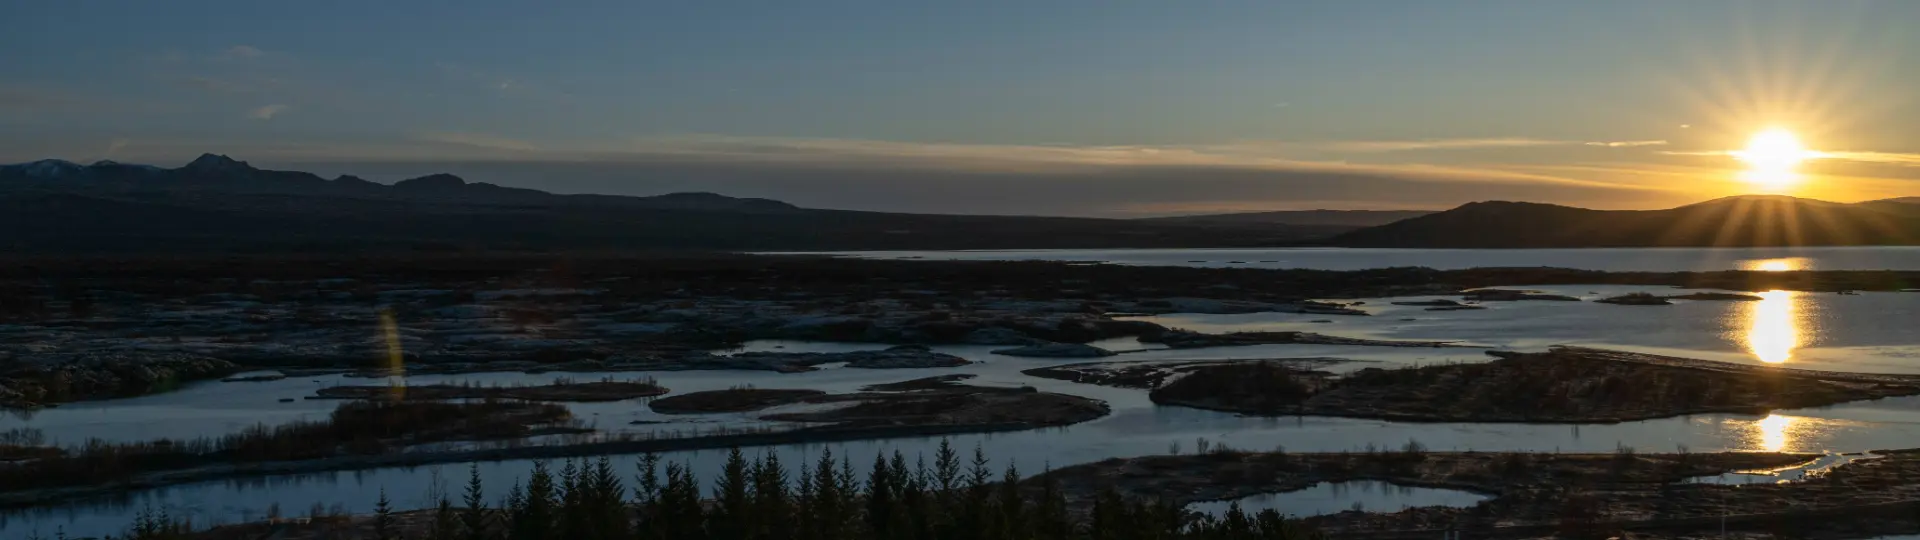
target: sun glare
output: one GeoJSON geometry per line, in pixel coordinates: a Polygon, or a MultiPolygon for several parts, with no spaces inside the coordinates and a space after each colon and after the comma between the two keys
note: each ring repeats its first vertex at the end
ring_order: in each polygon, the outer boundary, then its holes
{"type": "Polygon", "coordinates": [[[1757,133],[1750,138],[1745,149],[1733,152],[1733,156],[1748,164],[1748,169],[1741,174],[1744,180],[1765,188],[1780,189],[1799,181],[1800,176],[1795,170],[1798,165],[1810,158],[1816,157],[1816,153],[1808,150],[1792,132],[1781,128],[1772,128],[1757,133]]]}

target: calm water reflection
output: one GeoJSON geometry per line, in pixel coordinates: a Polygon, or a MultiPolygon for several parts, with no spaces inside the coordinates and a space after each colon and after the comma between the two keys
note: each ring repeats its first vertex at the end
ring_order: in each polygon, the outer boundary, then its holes
{"type": "Polygon", "coordinates": [[[1775,290],[1759,293],[1763,300],[1745,303],[1750,307],[1741,314],[1745,319],[1745,343],[1754,357],[1763,362],[1774,364],[1785,363],[1792,359],[1793,353],[1802,343],[1802,335],[1807,332],[1807,324],[1796,315],[1799,293],[1775,290]]]}
{"type": "Polygon", "coordinates": [[[1789,446],[1796,422],[1796,417],[1771,414],[1755,423],[1755,427],[1759,432],[1760,449],[1773,452],[1781,451],[1789,446]]]}

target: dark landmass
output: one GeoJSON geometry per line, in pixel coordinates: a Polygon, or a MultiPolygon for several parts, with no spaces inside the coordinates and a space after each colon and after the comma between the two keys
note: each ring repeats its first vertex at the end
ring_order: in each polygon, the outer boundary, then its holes
{"type": "Polygon", "coordinates": [[[1294,331],[1257,331],[1210,334],[1177,330],[1171,330],[1155,334],[1140,336],[1140,341],[1144,343],[1159,343],[1177,349],[1278,344],[1355,345],[1399,347],[1465,347],[1451,342],[1435,341],[1415,341],[1379,340],[1330,336],[1315,333],[1294,331]]]}
{"type": "Polygon", "coordinates": [[[571,402],[595,402],[618,401],[663,395],[670,391],[650,380],[577,382],[563,381],[537,386],[490,386],[437,384],[433,385],[387,385],[335,386],[317,390],[311,399],[390,399],[423,400],[481,399],[506,399],[530,401],[571,402]]]}
{"type": "Polygon", "coordinates": [[[1603,538],[1630,533],[1636,538],[1718,537],[1722,525],[1740,537],[1859,538],[1920,531],[1911,514],[1920,504],[1912,495],[1920,489],[1920,454],[1898,450],[1881,458],[1855,461],[1805,481],[1737,486],[1684,483],[1687,478],[1751,469],[1767,469],[1811,461],[1815,455],[1770,453],[1638,454],[1629,449],[1611,454],[1456,453],[1428,452],[1412,441],[1405,449],[1331,454],[1252,453],[1228,449],[1193,455],[1114,459],[1063,468],[1027,483],[1029,491],[1051,478],[1068,496],[1070,504],[1084,511],[1100,493],[1112,488],[1127,496],[1163,497],[1179,505],[1303,489],[1317,483],[1374,480],[1405,486],[1464,490],[1492,497],[1470,508],[1424,507],[1393,513],[1346,512],[1307,518],[1303,523],[1335,538],[1424,538],[1442,531],[1459,531],[1474,538],[1603,538]]]}
{"type": "Polygon", "coordinates": [[[1186,375],[1202,368],[1237,365],[1256,362],[1304,375],[1328,376],[1314,368],[1354,361],[1334,358],[1291,358],[1286,359],[1200,361],[1178,362],[1150,361],[1140,362],[1092,362],[1028,369],[1021,373],[1031,376],[1082,383],[1125,388],[1152,389],[1162,386],[1171,378],[1186,375]]]}
{"type": "Polygon", "coordinates": [[[811,431],[838,431],[913,426],[1019,426],[1031,428],[1069,425],[1105,416],[1111,411],[1105,403],[1084,397],[1036,391],[1032,388],[1004,388],[961,385],[943,385],[909,392],[870,392],[821,396],[805,399],[807,403],[853,403],[848,406],[819,411],[775,414],[763,418],[770,420],[831,424],[806,428],[811,431]]]}
{"type": "Polygon", "coordinates": [[[1090,345],[1070,343],[1048,343],[1050,344],[1033,345],[1015,348],[992,350],[992,354],[1020,357],[1045,358],[1087,358],[1113,356],[1115,352],[1090,345]]]}
{"type": "Polygon", "coordinates": [[[190,382],[219,378],[239,370],[233,363],[200,355],[177,353],[105,353],[52,351],[26,362],[4,362],[6,356],[0,356],[0,408],[29,409],[66,402],[120,398],[170,391],[190,382]]]}
{"type": "Polygon", "coordinates": [[[1649,293],[1639,292],[1595,300],[1596,303],[1600,303],[1620,305],[1672,305],[1671,301],[1664,297],[1654,295],[1649,293]]]}
{"type": "Polygon", "coordinates": [[[826,395],[824,391],[805,389],[776,389],[737,388],[733,389],[694,392],[658,399],[649,403],[649,407],[656,412],[667,414],[697,414],[754,411],[776,406],[800,402],[806,399],[826,395]]]}
{"type": "Polygon", "coordinates": [[[1479,302],[1532,301],[1553,301],[1580,302],[1580,298],[1563,295],[1544,294],[1537,291],[1522,291],[1499,289],[1478,289],[1465,292],[1463,296],[1467,300],[1479,302]]]}
{"type": "Polygon", "coordinates": [[[865,386],[860,389],[867,391],[909,391],[947,388],[957,386],[959,382],[976,378],[975,374],[950,374],[923,378],[893,383],[884,383],[865,386]]]}
{"type": "Polygon", "coordinates": [[[1759,301],[1765,298],[1756,295],[1733,293],[1703,292],[1675,295],[1659,295],[1643,292],[1636,292],[1623,295],[1596,300],[1594,302],[1622,305],[1672,305],[1671,300],[1710,301],[1759,301]]]}
{"type": "Polygon", "coordinates": [[[89,452],[60,459],[61,466],[40,466],[49,460],[0,465],[0,508],[48,505],[78,498],[109,496],[133,490],[219,479],[513,459],[554,459],[570,457],[914,437],[1021,430],[1068,425],[1098,418],[1111,412],[1105,402],[1077,396],[1040,392],[1027,388],[995,388],[929,383],[927,378],[894,384],[925,389],[901,392],[870,392],[817,396],[804,402],[849,405],[828,411],[771,415],[765,419],[815,424],[791,429],[735,430],[689,436],[637,437],[632,434],[587,442],[424,451],[400,451],[405,444],[450,440],[517,439],[532,435],[591,431],[569,426],[544,430],[533,428],[569,418],[564,406],[518,402],[463,404],[427,401],[355,402],[341,406],[439,410],[445,407],[492,407],[540,413],[508,416],[512,423],[446,420],[416,421],[429,415],[406,415],[400,429],[382,413],[368,419],[344,418],[339,410],[331,422],[263,427],[215,442],[88,446],[89,452]],[[338,447],[327,438],[335,427],[350,432],[392,435],[400,438],[363,437],[350,439],[354,446],[338,447]]]}
{"type": "Polygon", "coordinates": [[[1664,297],[1670,299],[1675,299],[1699,301],[1759,301],[1765,298],[1756,295],[1733,293],[1702,292],[1679,295],[1671,295],[1664,297]]]}
{"type": "Polygon", "coordinates": [[[1335,416],[1411,421],[1576,423],[1611,423],[1705,413],[1763,414],[1778,409],[1814,407],[1859,400],[1920,394],[1920,376],[1859,374],[1788,369],[1579,348],[1558,348],[1543,354],[1488,352],[1500,358],[1486,363],[1390,369],[1369,368],[1336,378],[1261,362],[1239,363],[1202,367],[1154,389],[1150,394],[1155,403],[1255,414],[1335,416]]]}
{"type": "Polygon", "coordinates": [[[1278,211],[1140,218],[1134,221],[1191,224],[1255,224],[1304,226],[1309,225],[1349,227],[1357,228],[1377,226],[1436,213],[1432,211],[1412,210],[1305,210],[1301,211],[1278,211]]]}
{"type": "Polygon", "coordinates": [[[123,164],[61,165],[46,167],[0,166],[0,244],[12,252],[75,253],[98,252],[201,253],[218,252],[343,253],[485,250],[668,249],[737,250],[984,249],[1002,248],[1260,246],[1295,244],[1350,230],[1353,226],[1232,221],[1183,223],[1118,219],[910,214],[800,208],[777,200],[729,197],[708,193],[677,193],[648,197],[561,194],[471,182],[450,174],[436,174],[385,185],[349,176],[327,179],[306,172],[261,170],[224,156],[206,155],[183,167],[172,169],[123,164]]]}
{"type": "Polygon", "coordinates": [[[524,438],[530,435],[580,431],[564,425],[572,416],[566,408],[558,405],[492,401],[464,403],[363,401],[341,404],[327,420],[255,427],[222,438],[184,441],[160,440],[143,443],[108,443],[96,441],[64,451],[64,455],[17,463],[0,463],[0,507],[37,504],[38,493],[78,486],[81,491],[112,491],[149,476],[192,477],[198,469],[248,469],[267,463],[403,453],[407,447],[426,443],[524,438]]]}
{"type": "Polygon", "coordinates": [[[1714,200],[1666,210],[1593,210],[1547,204],[1499,201],[1470,203],[1454,209],[1342,234],[1328,241],[1334,245],[1363,247],[1442,248],[1708,247],[1834,246],[1853,245],[1913,245],[1920,242],[1920,205],[1893,200],[1846,204],[1779,196],[1740,196],[1714,200]]]}
{"type": "Polygon", "coordinates": [[[407,373],[498,371],[563,372],[711,369],[802,371],[822,363],[843,362],[865,367],[959,365],[961,359],[906,349],[835,356],[777,352],[727,356],[713,353],[758,338],[905,344],[988,344],[1015,347],[1042,343],[1081,343],[1126,336],[1190,346],[1256,343],[1392,344],[1309,334],[1274,334],[1221,338],[1177,332],[1149,322],[1115,317],[1126,314],[1266,312],[1364,314],[1348,306],[1311,302],[1315,298],[1451,295],[1489,286],[1608,284],[1752,291],[1894,291],[1920,287],[1920,272],[1782,272],[1616,273],[1544,268],[1493,268],[1452,271],[1406,268],[1343,272],[1332,271],[1189,268],[1021,262],[855,260],[821,257],[568,253],[338,257],[302,256],[199,257],[6,257],[0,268],[0,406],[15,407],[168,391],[188,381],[262,368],[297,374],[356,372],[390,374],[381,312],[394,316],[407,373]]]}

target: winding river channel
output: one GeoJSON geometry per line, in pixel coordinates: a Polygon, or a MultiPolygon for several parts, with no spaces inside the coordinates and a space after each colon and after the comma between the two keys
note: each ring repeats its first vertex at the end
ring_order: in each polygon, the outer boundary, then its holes
{"type": "MultiPolygon", "coordinates": [[[[956,368],[874,370],[833,366],[807,373],[712,371],[541,374],[496,373],[410,377],[407,382],[545,383],[559,375],[578,380],[651,376],[676,393],[740,386],[851,391],[865,385],[956,373],[974,374],[971,384],[1032,387],[1104,400],[1113,408],[1107,417],[1063,428],[946,437],[960,449],[979,448],[996,461],[1028,472],[1108,458],[1158,454],[1205,444],[1257,450],[1331,451],[1400,446],[1413,439],[1435,450],[1522,450],[1552,452],[1609,452],[1626,445],[1645,451],[1765,450],[1841,454],[1920,445],[1920,398],[1900,398],[1777,412],[1766,416],[1712,414],[1603,425],[1416,423],[1317,417],[1270,418],[1152,405],[1144,392],[1024,376],[1020,371],[1072,361],[993,356],[993,346],[942,346],[935,349],[977,362],[956,368]]],[[[1857,372],[1920,373],[1920,332],[1909,323],[1920,306],[1920,293],[1863,293],[1856,295],[1767,292],[1759,302],[1679,301],[1670,306],[1623,306],[1584,302],[1503,302],[1484,310],[1436,312],[1391,303],[1421,298],[1361,299],[1365,317],[1266,313],[1238,315],[1166,315],[1143,318],[1165,325],[1199,331],[1304,330],[1345,337],[1455,341],[1487,348],[1534,351],[1565,343],[1718,360],[1857,372]]],[[[384,488],[399,507],[429,507],[432,492],[453,493],[465,479],[469,464],[452,464],[203,482],[137,491],[120,496],[0,514],[0,538],[21,538],[31,533],[85,535],[119,532],[143,508],[162,508],[205,525],[262,518],[274,507],[294,516],[315,505],[365,513],[384,488]]],[[[92,438],[120,441],[218,436],[253,425],[323,418],[338,402],[299,399],[322,387],[366,380],[324,375],[265,382],[208,382],[160,395],[87,403],[0,417],[0,429],[35,428],[57,443],[72,444],[92,438]]],[[[1109,360],[1151,362],[1204,359],[1343,358],[1332,370],[1487,360],[1482,348],[1413,348],[1315,345],[1271,345],[1183,350],[1157,349],[1128,338],[1094,344],[1124,353],[1109,360]]],[[[576,416],[605,432],[680,434],[770,425],[747,414],[660,416],[638,401],[570,405],[576,416]]],[[[828,451],[864,464],[880,452],[928,456],[942,438],[912,438],[749,448],[749,454],[772,453],[793,464],[828,451]]],[[[493,497],[501,494],[533,466],[528,459],[477,463],[493,497]]],[[[886,348],[880,344],[761,341],[748,343],[744,350],[843,351],[886,348]]],[[[704,478],[711,478],[727,452],[712,450],[662,454],[664,460],[685,463],[704,478]]],[[[1591,300],[1627,292],[1672,290],[1642,287],[1572,286],[1531,288],[1591,300]]],[[[1423,501],[1409,492],[1340,489],[1423,501]]],[[[622,470],[632,470],[639,456],[612,456],[622,470]]],[[[1350,501],[1334,498],[1323,503],[1334,510],[1350,501]]]]}

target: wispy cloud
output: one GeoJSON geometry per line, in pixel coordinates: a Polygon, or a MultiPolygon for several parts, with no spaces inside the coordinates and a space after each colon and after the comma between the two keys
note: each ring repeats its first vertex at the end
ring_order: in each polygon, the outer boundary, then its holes
{"type": "Polygon", "coordinates": [[[245,94],[273,90],[283,86],[281,79],[269,77],[217,77],[193,75],[173,79],[176,83],[186,87],[212,93],[235,94],[245,94]]]}
{"type": "MultiPolygon", "coordinates": [[[[1883,152],[1871,151],[1808,151],[1806,158],[1816,160],[1832,160],[1868,163],[1920,166],[1920,153],[1883,152]]],[[[1739,150],[1700,150],[1698,151],[1666,151],[1661,153],[1666,155],[1685,156],[1739,157],[1739,150]]]]}
{"type": "Polygon", "coordinates": [[[271,104],[252,109],[247,116],[257,120],[270,120],[291,108],[284,104],[271,104]]]}
{"type": "Polygon", "coordinates": [[[416,135],[415,139],[423,142],[448,144],[474,147],[478,148],[519,152],[540,152],[542,148],[528,141],[480,133],[460,132],[429,132],[416,135]]]}
{"type": "Polygon", "coordinates": [[[930,143],[841,139],[710,137],[643,138],[624,148],[594,153],[594,159],[617,159],[650,156],[812,166],[851,165],[1001,173],[1066,174],[1125,168],[1200,168],[1380,176],[1412,181],[1533,184],[1539,183],[1620,189],[1642,188],[1573,178],[1510,171],[1494,167],[1450,166],[1418,164],[1370,164],[1292,159],[1273,152],[1274,145],[1258,143],[1175,146],[1072,146],[930,143]]]}
{"type": "Polygon", "coordinates": [[[1865,152],[1851,151],[1842,151],[1838,152],[1819,152],[1816,157],[1827,159],[1836,159],[1861,162],[1920,166],[1920,153],[1865,152]]]}
{"type": "Polygon", "coordinates": [[[1497,138],[1473,138],[1361,141],[1338,141],[1322,143],[1310,143],[1306,146],[1334,152],[1375,153],[1418,151],[1477,150],[1488,149],[1569,146],[1589,146],[1619,148],[1666,145],[1666,140],[1589,141],[1546,139],[1518,137],[1501,137],[1497,138]]]}
{"type": "Polygon", "coordinates": [[[236,45],[222,51],[218,56],[219,59],[226,60],[247,60],[259,58],[266,54],[263,50],[249,45],[236,45]]]}
{"type": "Polygon", "coordinates": [[[1343,141],[1317,144],[1313,145],[1329,150],[1351,152],[1389,152],[1435,150],[1451,150],[1550,146],[1573,144],[1567,141],[1549,140],[1526,138],[1466,138],[1459,139],[1390,140],[1386,141],[1343,141]]]}
{"type": "Polygon", "coordinates": [[[1588,146],[1594,146],[1618,148],[1625,147],[1662,146],[1667,145],[1669,141],[1663,140],[1629,140],[1625,141],[1591,141],[1583,143],[1588,146]]]}

